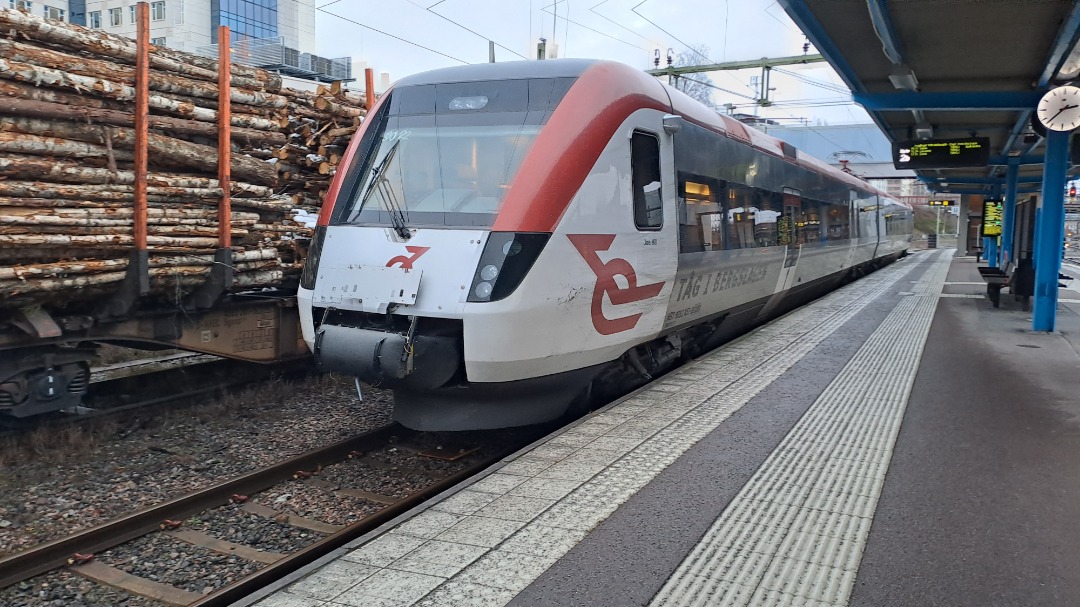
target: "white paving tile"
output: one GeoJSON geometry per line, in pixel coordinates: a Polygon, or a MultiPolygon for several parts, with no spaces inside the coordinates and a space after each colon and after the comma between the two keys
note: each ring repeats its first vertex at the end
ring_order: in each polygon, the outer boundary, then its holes
{"type": "Polygon", "coordinates": [[[512,590],[523,588],[529,584],[559,558],[555,555],[539,556],[498,549],[490,552],[456,577],[456,581],[512,590]]]}
{"type": "Polygon", "coordinates": [[[391,564],[388,568],[446,578],[454,575],[488,551],[486,547],[432,540],[391,564]]]}
{"type": "Polygon", "coordinates": [[[371,575],[379,571],[378,567],[353,562],[346,560],[339,560],[328,564],[291,585],[289,589],[291,593],[321,600],[327,600],[332,599],[371,575]]]}
{"type": "Polygon", "coordinates": [[[385,569],[356,585],[343,594],[334,599],[335,602],[361,607],[368,607],[371,597],[395,601],[402,604],[410,604],[417,601],[444,581],[445,578],[415,573],[385,569]]]}
{"type": "Polygon", "coordinates": [[[442,585],[418,603],[422,607],[501,607],[511,601],[517,593],[511,590],[452,580],[442,585]]]}
{"type": "Polygon", "coordinates": [[[448,529],[462,520],[465,516],[432,509],[421,513],[398,526],[393,532],[399,534],[428,539],[433,538],[448,529]]]}
{"type": "Polygon", "coordinates": [[[471,485],[470,490],[489,493],[497,495],[503,495],[527,480],[529,477],[508,474],[499,472],[490,475],[471,485]]]}
{"type": "Polygon", "coordinates": [[[425,539],[393,533],[389,533],[380,536],[343,556],[343,560],[372,565],[379,567],[384,567],[425,543],[425,539]]]}
{"type": "Polygon", "coordinates": [[[559,500],[581,485],[583,481],[540,478],[532,478],[510,491],[509,495],[516,496],[538,498],[550,500],[559,500]]]}
{"type": "MultiPolygon", "coordinates": [[[[477,516],[506,520],[523,522],[529,522],[555,503],[555,500],[532,497],[526,497],[514,495],[505,495],[498,498],[477,512],[477,516]]],[[[520,489],[520,485],[515,490],[520,489]]]]}
{"type": "Polygon", "coordinates": [[[500,545],[500,550],[533,555],[537,556],[560,555],[564,554],[583,539],[587,535],[587,531],[535,524],[522,529],[500,545]]]}
{"type": "Polygon", "coordinates": [[[524,456],[511,461],[500,469],[501,473],[525,477],[533,477],[549,467],[555,463],[553,461],[536,459],[528,456],[524,456]]]}
{"type": "Polygon", "coordinates": [[[460,515],[472,515],[498,498],[497,494],[476,491],[471,489],[465,489],[435,504],[432,508],[439,511],[460,515]]]}
{"type": "Polygon", "coordinates": [[[523,526],[524,522],[488,518],[477,516],[473,516],[464,519],[456,525],[439,535],[437,539],[444,541],[482,546],[491,548],[497,545],[523,526]]]}

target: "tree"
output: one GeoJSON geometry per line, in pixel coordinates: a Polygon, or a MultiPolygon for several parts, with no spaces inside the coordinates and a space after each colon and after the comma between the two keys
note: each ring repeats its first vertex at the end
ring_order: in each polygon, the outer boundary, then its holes
{"type": "MultiPolygon", "coordinates": [[[[714,89],[710,85],[709,77],[703,73],[682,75],[675,79],[675,87],[682,92],[708,106],[713,107],[712,93],[714,89]]],[[[702,44],[690,45],[689,50],[680,53],[675,57],[674,66],[691,66],[700,65],[712,62],[708,58],[709,46],[702,44]]]]}

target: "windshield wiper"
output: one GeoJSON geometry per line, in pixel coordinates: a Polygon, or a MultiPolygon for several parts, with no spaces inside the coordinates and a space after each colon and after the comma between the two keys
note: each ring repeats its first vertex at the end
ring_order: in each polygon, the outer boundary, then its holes
{"type": "Polygon", "coordinates": [[[369,198],[378,191],[386,203],[393,228],[402,238],[407,239],[411,237],[411,233],[407,227],[405,217],[391,185],[385,175],[385,171],[395,156],[401,140],[395,141],[382,160],[372,170],[372,180],[362,195],[360,204],[357,208],[354,217],[360,213],[366,205],[369,198]]]}

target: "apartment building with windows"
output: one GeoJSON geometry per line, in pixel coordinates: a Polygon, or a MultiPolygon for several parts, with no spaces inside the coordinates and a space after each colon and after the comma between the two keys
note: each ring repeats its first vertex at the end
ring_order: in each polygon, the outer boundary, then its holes
{"type": "MultiPolygon", "coordinates": [[[[235,60],[304,78],[326,80],[351,78],[351,62],[350,58],[328,59],[315,55],[315,0],[150,0],[150,34],[152,43],[189,52],[216,56],[217,27],[224,24],[230,28],[235,60]]],[[[134,37],[136,33],[136,0],[1,0],[13,8],[23,8],[36,15],[62,20],[119,35],[134,37]]]]}
{"type": "MultiPolygon", "coordinates": [[[[72,22],[71,15],[71,8],[68,0],[0,0],[3,4],[0,5],[15,9],[22,9],[34,15],[51,19],[72,22]]],[[[73,2],[70,4],[77,4],[77,2],[73,2]]]]}

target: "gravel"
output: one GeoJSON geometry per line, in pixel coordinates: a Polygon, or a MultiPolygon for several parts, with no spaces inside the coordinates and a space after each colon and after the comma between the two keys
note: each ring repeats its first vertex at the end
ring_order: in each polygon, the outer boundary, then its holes
{"type": "Polygon", "coordinates": [[[304,482],[295,481],[272,488],[255,496],[256,502],[281,512],[336,525],[347,525],[362,519],[382,509],[385,505],[354,497],[342,495],[304,482]]]}
{"type": "Polygon", "coordinates": [[[186,520],[183,528],[197,530],[222,540],[255,548],[267,552],[290,553],[298,551],[320,539],[323,535],[298,528],[243,511],[237,503],[186,520]]]}
{"type": "Polygon", "coordinates": [[[357,401],[351,378],[323,377],[292,384],[272,382],[249,393],[185,408],[148,413],[135,412],[125,421],[97,421],[62,428],[40,429],[0,446],[0,521],[0,555],[15,552],[262,467],[321,445],[332,443],[390,423],[393,397],[388,391],[367,387],[363,404],[357,401]]]}
{"type": "Polygon", "coordinates": [[[45,574],[0,590],[0,605],[7,607],[164,607],[164,603],[141,597],[133,596],[83,578],[69,571],[61,570],[45,574]]]}
{"type": "Polygon", "coordinates": [[[159,533],[155,533],[131,541],[97,555],[96,560],[140,577],[197,593],[206,594],[253,573],[265,565],[245,560],[237,556],[217,553],[159,533]]]}
{"type": "Polygon", "coordinates": [[[437,480],[425,475],[413,474],[409,475],[399,474],[389,475],[385,469],[372,467],[363,460],[351,460],[331,466],[323,470],[320,478],[341,487],[345,487],[369,492],[393,498],[403,498],[416,491],[432,484],[437,480]]]}

